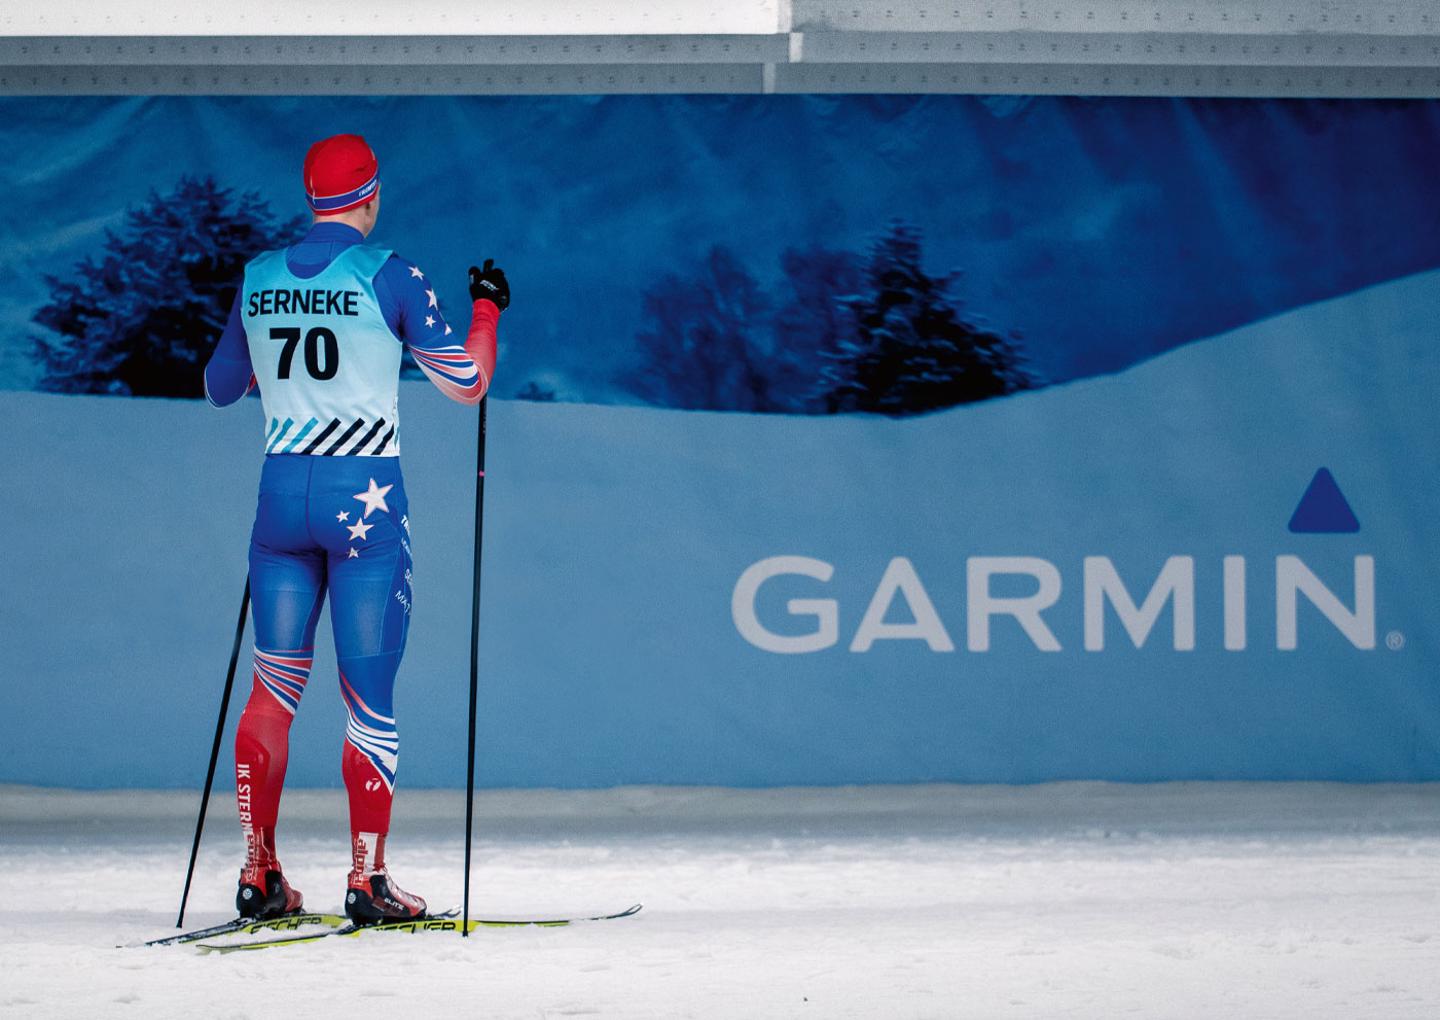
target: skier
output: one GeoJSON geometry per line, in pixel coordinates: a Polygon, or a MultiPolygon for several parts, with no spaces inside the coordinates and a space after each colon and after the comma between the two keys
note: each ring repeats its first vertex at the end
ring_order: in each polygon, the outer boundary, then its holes
{"type": "Polygon", "coordinates": [[[456,344],[425,273],[389,250],[362,243],[375,225],[381,200],[377,158],[361,136],[343,133],[314,143],[303,162],[304,187],[315,222],[300,243],[252,259],[204,376],[206,396],[215,407],[232,404],[258,385],[265,416],[265,460],[248,554],[255,637],[253,685],[236,734],[236,790],[247,855],[240,874],[236,905],[242,917],[266,918],[302,910],[302,895],[288,884],[276,855],[275,828],[287,761],[289,729],[310,674],[316,625],[327,589],[342,694],[349,714],[341,766],[349,800],[353,859],[345,899],[346,915],[361,923],[424,917],[426,902],[400,888],[388,874],[385,852],[399,744],[391,698],[412,609],[410,528],[400,467],[397,393],[402,344],[445,396],[470,405],[484,397],[495,367],[498,318],[509,303],[509,283],[491,259],[468,272],[473,314],[464,344],[456,344]]]}

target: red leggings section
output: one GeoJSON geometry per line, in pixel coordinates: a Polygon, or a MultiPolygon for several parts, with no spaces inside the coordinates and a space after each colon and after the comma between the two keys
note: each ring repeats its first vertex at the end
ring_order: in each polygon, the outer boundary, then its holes
{"type": "Polygon", "coordinates": [[[253,861],[266,856],[273,858],[275,824],[288,761],[288,738],[293,715],[284,709],[263,686],[257,676],[237,729],[235,749],[236,763],[236,789],[240,820],[247,846],[247,858],[253,861]]]}
{"type": "MultiPolygon", "coordinates": [[[[294,716],[278,703],[257,677],[238,725],[235,748],[237,801],[249,859],[274,856],[274,833],[288,760],[289,733],[294,716]]],[[[342,773],[348,794],[351,828],[355,832],[385,834],[389,831],[393,792],[369,758],[346,740],[342,753],[342,773]]]]}

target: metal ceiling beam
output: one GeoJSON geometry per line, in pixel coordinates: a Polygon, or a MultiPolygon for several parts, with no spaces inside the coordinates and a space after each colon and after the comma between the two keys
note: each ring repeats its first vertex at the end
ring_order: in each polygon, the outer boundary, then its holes
{"type": "Polygon", "coordinates": [[[1386,67],[1440,66],[1440,36],[1406,36],[1283,34],[1276,35],[1155,33],[999,32],[944,33],[807,31],[801,34],[804,64],[851,63],[1077,64],[1199,66],[1255,65],[1261,66],[1386,67]]]}
{"type": "MultiPolygon", "coordinates": [[[[177,23],[175,34],[7,35],[0,31],[0,94],[522,94],[672,92],[950,92],[1119,95],[1440,97],[1440,5],[1433,0],[945,0],[761,0],[748,6],[678,0],[674,7],[636,0],[628,21],[673,23],[680,28],[728,23],[745,31],[609,34],[611,7],[561,0],[539,7],[497,0],[488,22],[545,28],[540,34],[296,34],[294,25],[313,16],[274,0],[273,7],[205,17],[205,23],[253,24],[260,14],[275,18],[276,34],[194,34],[197,18],[177,23]]],[[[96,24],[135,2],[71,10],[60,0],[29,15],[9,15],[0,30],[30,23],[96,24]]],[[[366,12],[362,0],[336,7],[355,14],[324,27],[353,28],[366,12]]],[[[451,29],[472,25],[480,15],[448,6],[451,29]]],[[[422,10],[410,24],[431,24],[422,10]]]]}
{"type": "Polygon", "coordinates": [[[1055,31],[1115,33],[1177,32],[1189,35],[1224,34],[1270,35],[1351,33],[1393,35],[1429,35],[1440,33],[1440,7],[1431,0],[792,0],[791,19],[793,29],[881,32],[1014,32],[1055,31]]]}
{"type": "Polygon", "coordinates": [[[699,63],[662,65],[632,64],[505,65],[403,65],[299,67],[293,64],[200,67],[189,65],[122,66],[109,65],[0,67],[0,95],[443,95],[714,93],[759,93],[765,91],[765,64],[709,64],[699,63]]]}
{"type": "Polygon", "coordinates": [[[0,66],[78,66],[351,65],[384,66],[563,64],[653,64],[762,63],[788,60],[789,38],[781,34],[731,34],[721,35],[341,36],[333,35],[263,36],[220,36],[0,37],[0,66]]]}
{"type": "Polygon", "coordinates": [[[1440,68],[1209,66],[1182,67],[1043,64],[800,64],[702,64],[682,65],[340,66],[304,69],[283,65],[204,68],[184,65],[128,66],[36,66],[0,69],[0,95],[448,95],[755,93],[931,93],[1073,95],[1440,98],[1440,68]]]}
{"type": "Polygon", "coordinates": [[[0,37],[0,67],[81,66],[351,65],[380,66],[563,64],[844,63],[978,63],[1209,66],[1242,65],[1353,67],[1440,66],[1440,36],[1290,35],[1149,33],[1001,32],[849,32],[824,30],[765,35],[679,36],[478,36],[108,37],[104,38],[0,37]]]}
{"type": "Polygon", "coordinates": [[[777,70],[776,93],[845,93],[1142,96],[1302,98],[1319,97],[1386,98],[1440,98],[1440,68],[1387,67],[1361,68],[1238,66],[1124,66],[1044,64],[801,64],[784,65],[777,70]]]}

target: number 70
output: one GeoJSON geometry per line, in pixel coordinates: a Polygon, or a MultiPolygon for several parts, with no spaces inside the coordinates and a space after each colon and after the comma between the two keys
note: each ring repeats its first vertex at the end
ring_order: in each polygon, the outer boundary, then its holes
{"type": "MultiPolygon", "coordinates": [[[[339,352],[337,339],[333,331],[323,326],[315,326],[304,334],[305,345],[304,356],[306,370],[311,377],[322,381],[332,379],[338,372],[339,352]],[[324,343],[324,367],[320,363],[320,345],[324,343]]],[[[270,339],[285,341],[279,359],[277,379],[289,379],[294,353],[301,339],[301,329],[297,327],[271,327],[270,339]]]]}

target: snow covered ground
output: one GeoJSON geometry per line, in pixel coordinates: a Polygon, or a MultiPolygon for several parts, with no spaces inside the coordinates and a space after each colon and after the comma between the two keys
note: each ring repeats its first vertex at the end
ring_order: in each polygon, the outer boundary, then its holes
{"type": "MultiPolygon", "coordinates": [[[[195,795],[176,792],[65,792],[0,786],[0,856],[8,882],[0,929],[0,1015],[19,1017],[213,1017],[330,1016],[367,1008],[402,1017],[430,1007],[467,1017],[769,1017],[1435,1017],[1440,1006],[1440,785],[1216,784],[1111,785],[1086,783],[1017,787],[920,786],[752,791],[700,788],[487,792],[479,797],[476,903],[484,914],[606,910],[644,901],[639,917],[560,930],[486,930],[473,937],[381,935],[216,958],[185,948],[117,950],[113,945],[169,932],[183,872],[195,795]]],[[[392,854],[398,879],[443,906],[459,899],[463,794],[408,790],[399,799],[392,854]]],[[[340,791],[292,791],[285,796],[281,857],[312,908],[336,908],[346,863],[340,791]]],[[[188,919],[196,926],[227,918],[240,845],[226,797],[216,799],[188,919]]]]}

